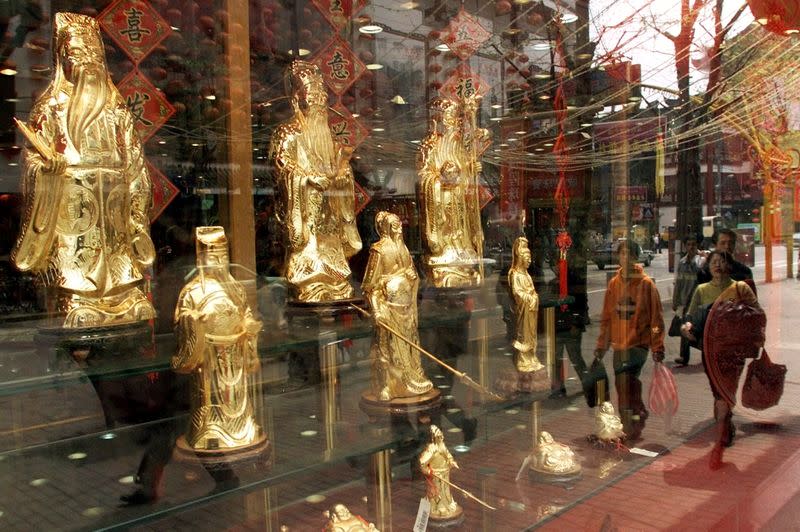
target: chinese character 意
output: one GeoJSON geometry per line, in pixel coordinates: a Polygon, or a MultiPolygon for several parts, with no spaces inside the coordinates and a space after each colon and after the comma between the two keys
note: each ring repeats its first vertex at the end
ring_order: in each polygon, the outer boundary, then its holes
{"type": "Polygon", "coordinates": [[[120,31],[121,35],[126,35],[128,39],[131,43],[137,43],[141,42],[143,35],[150,35],[150,30],[141,27],[141,17],[145,13],[133,7],[132,7],[124,12],[126,18],[127,28],[120,31]]]}
{"type": "Polygon", "coordinates": [[[334,54],[332,59],[326,63],[331,69],[331,76],[339,80],[345,80],[350,77],[350,73],[346,67],[351,63],[345,59],[341,51],[337,50],[334,54]]]}

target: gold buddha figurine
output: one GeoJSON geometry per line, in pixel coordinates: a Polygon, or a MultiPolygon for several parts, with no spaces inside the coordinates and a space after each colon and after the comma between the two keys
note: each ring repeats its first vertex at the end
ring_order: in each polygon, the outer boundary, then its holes
{"type": "Polygon", "coordinates": [[[577,461],[575,454],[570,447],[555,441],[550,433],[546,431],[541,431],[538,437],[536,446],[533,451],[533,459],[531,463],[531,469],[538,473],[556,476],[574,475],[581,471],[581,466],[577,461]]]}
{"type": "Polygon", "coordinates": [[[488,130],[476,127],[476,116],[480,99],[472,98],[461,102],[440,98],[431,103],[431,121],[428,134],[421,145],[417,165],[420,182],[419,190],[422,220],[423,238],[426,246],[425,265],[431,283],[436,287],[473,287],[482,285],[483,232],[481,225],[479,191],[477,187],[481,168],[480,158],[491,142],[488,130]]]}
{"type": "Polygon", "coordinates": [[[318,66],[297,59],[289,69],[290,98],[294,114],[290,119],[277,127],[271,139],[270,156],[276,167],[281,195],[281,221],[284,225],[287,248],[287,260],[285,274],[296,300],[303,302],[327,302],[348,299],[353,296],[348,259],[360,250],[362,245],[355,223],[355,211],[354,180],[350,162],[352,151],[334,140],[328,125],[327,93],[318,66]]]}
{"type": "Polygon", "coordinates": [[[191,409],[190,424],[185,440],[188,447],[197,452],[238,450],[264,442],[265,436],[254,418],[254,393],[253,378],[260,366],[257,350],[257,336],[262,324],[254,318],[248,305],[244,288],[230,273],[227,241],[223,227],[198,227],[196,231],[197,261],[198,272],[183,288],[179,297],[174,319],[179,348],[172,360],[172,367],[177,373],[191,373],[191,409]]]}
{"type": "Polygon", "coordinates": [[[434,521],[451,521],[459,519],[463,513],[461,506],[455,502],[451,493],[450,480],[450,470],[459,466],[445,445],[442,431],[436,425],[431,425],[431,440],[419,456],[420,471],[427,477],[426,488],[426,498],[431,505],[430,514],[430,519],[434,521]]]}
{"type": "Polygon", "coordinates": [[[528,247],[528,240],[524,237],[517,237],[512,249],[512,265],[508,274],[508,286],[514,303],[515,325],[515,340],[513,346],[516,352],[515,364],[518,371],[524,373],[536,372],[544,369],[544,365],[536,358],[536,352],[538,340],[537,329],[539,298],[528,270],[531,263],[531,253],[528,247]]]}
{"type": "MultiPolygon", "coordinates": [[[[371,248],[362,288],[371,308],[375,320],[389,326],[413,342],[419,345],[417,303],[418,277],[410,254],[403,240],[402,225],[398,216],[382,210],[376,216],[376,226],[380,239],[371,248]]],[[[372,395],[379,401],[386,402],[395,399],[422,395],[432,390],[433,386],[423,371],[419,352],[407,342],[380,325],[376,325],[371,349],[372,371],[371,385],[372,395]]]]}
{"type": "Polygon", "coordinates": [[[611,402],[606,401],[601,404],[595,417],[595,432],[594,436],[601,442],[618,444],[624,439],[626,435],[623,430],[623,425],[620,419],[615,413],[614,407],[611,402]]]}
{"type": "Polygon", "coordinates": [[[44,284],[53,289],[56,311],[64,316],[62,326],[66,328],[121,324],[151,319],[156,313],[143,292],[144,272],[153,262],[155,253],[149,234],[149,209],[151,202],[151,185],[140,140],[134,128],[134,118],[110,77],[106,63],[99,25],[95,18],[64,12],[54,15],[54,79],[32,106],[28,124],[17,122],[29,144],[23,152],[22,187],[25,205],[20,234],[11,257],[20,270],[38,273],[44,284]]]}
{"type": "Polygon", "coordinates": [[[329,518],[323,531],[326,532],[381,532],[375,526],[359,516],[353,515],[345,505],[341,504],[335,504],[331,510],[324,512],[325,516],[329,518]]]}

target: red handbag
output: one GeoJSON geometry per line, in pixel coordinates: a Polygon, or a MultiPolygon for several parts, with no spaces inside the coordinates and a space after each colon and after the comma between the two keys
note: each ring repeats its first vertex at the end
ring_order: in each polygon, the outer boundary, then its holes
{"type": "Polygon", "coordinates": [[[772,363],[765,349],[760,358],[756,359],[749,365],[742,393],[742,405],[748,408],[762,410],[777,405],[783,393],[785,377],[787,372],[786,365],[772,363]]]}

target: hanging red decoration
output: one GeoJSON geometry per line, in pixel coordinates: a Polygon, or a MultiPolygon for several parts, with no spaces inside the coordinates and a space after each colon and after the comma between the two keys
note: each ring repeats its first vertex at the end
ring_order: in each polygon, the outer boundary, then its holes
{"type": "Polygon", "coordinates": [[[800,2],[783,0],[747,0],[751,11],[756,21],[770,31],[779,34],[793,34],[800,33],[800,2]]]}
{"type": "Polygon", "coordinates": [[[491,36],[491,33],[484,28],[478,21],[477,18],[465,11],[462,6],[457,14],[450,21],[443,39],[444,42],[448,44],[450,50],[462,60],[465,60],[475,53],[491,36]]]}
{"type": "MultiPolygon", "coordinates": [[[[567,295],[567,253],[572,244],[572,240],[567,230],[569,205],[570,199],[566,171],[568,160],[568,149],[566,143],[566,123],[567,117],[566,100],[564,88],[564,76],[565,68],[560,68],[557,77],[558,83],[553,104],[558,130],[558,135],[554,144],[553,151],[555,155],[558,171],[558,182],[554,196],[555,204],[559,227],[556,242],[559,252],[559,298],[564,299],[567,295]]],[[[556,31],[556,50],[563,59],[563,43],[560,31],[556,31]]]]}

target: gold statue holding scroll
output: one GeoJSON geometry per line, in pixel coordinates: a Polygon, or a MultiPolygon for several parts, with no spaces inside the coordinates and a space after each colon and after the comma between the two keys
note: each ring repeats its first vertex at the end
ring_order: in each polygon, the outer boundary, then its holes
{"type": "Polygon", "coordinates": [[[474,98],[459,102],[440,98],[431,103],[431,121],[428,134],[422,143],[417,162],[420,184],[419,188],[424,242],[426,246],[426,271],[434,287],[474,287],[482,284],[483,235],[480,216],[480,202],[478,184],[481,167],[480,158],[491,142],[488,130],[476,127],[476,117],[480,99],[474,98]]]}
{"type": "Polygon", "coordinates": [[[537,443],[533,451],[533,459],[530,466],[535,472],[546,475],[555,476],[562,476],[575,475],[581,471],[581,466],[577,461],[575,454],[570,447],[555,441],[550,433],[546,431],[541,431],[538,436],[537,443]]]}
{"type": "Polygon", "coordinates": [[[19,270],[39,273],[45,284],[55,289],[56,310],[65,316],[62,326],[69,328],[117,324],[152,319],[156,313],[142,290],[144,270],[153,263],[155,252],[149,233],[149,210],[151,203],[151,185],[140,141],[134,127],[134,118],[109,76],[99,26],[94,18],[72,13],[56,13],[54,23],[54,77],[44,93],[34,102],[27,125],[16,121],[30,145],[23,151],[22,188],[25,200],[25,208],[19,237],[11,258],[19,270]]]}
{"type": "Polygon", "coordinates": [[[290,96],[294,116],[277,128],[271,139],[270,153],[277,170],[282,202],[280,210],[285,231],[288,255],[285,274],[296,299],[302,302],[329,302],[351,298],[354,292],[349,280],[351,274],[348,259],[360,250],[362,245],[355,223],[355,211],[354,180],[350,162],[352,151],[334,140],[328,125],[327,93],[318,67],[308,62],[297,60],[289,68],[290,96]]]}
{"type": "Polygon", "coordinates": [[[227,241],[223,227],[197,227],[196,232],[197,260],[198,273],[183,287],[179,297],[174,319],[179,348],[172,360],[172,369],[180,373],[190,373],[192,380],[190,425],[184,441],[195,452],[237,450],[264,442],[265,438],[254,417],[254,375],[260,367],[257,351],[257,336],[262,324],[254,318],[248,305],[244,288],[230,273],[227,241]]]}
{"type": "Polygon", "coordinates": [[[518,237],[514,243],[512,250],[512,265],[508,273],[508,285],[514,303],[515,325],[515,340],[513,346],[516,352],[515,363],[517,370],[524,373],[536,372],[544,369],[544,365],[537,359],[536,354],[538,339],[537,327],[539,298],[528,270],[531,263],[532,257],[528,245],[528,240],[524,237],[518,237]]]}
{"type": "Polygon", "coordinates": [[[426,498],[430,504],[430,519],[436,521],[450,521],[458,519],[463,514],[463,509],[453,498],[451,493],[450,470],[459,467],[452,455],[446,447],[441,429],[431,424],[431,440],[419,456],[420,470],[426,478],[426,498]]]}
{"type": "MultiPolygon", "coordinates": [[[[398,216],[382,210],[376,216],[376,226],[380,239],[371,248],[362,288],[369,302],[375,320],[399,332],[413,343],[419,345],[417,303],[418,277],[410,254],[403,240],[402,225],[398,216]]],[[[419,352],[407,341],[400,338],[385,327],[378,325],[375,330],[371,351],[372,369],[372,393],[378,401],[386,402],[397,398],[419,396],[432,390],[433,386],[423,371],[419,352]]]]}
{"type": "Polygon", "coordinates": [[[328,520],[322,532],[380,532],[373,523],[370,523],[358,515],[353,515],[347,507],[343,504],[335,504],[331,510],[324,512],[328,520]]]}

